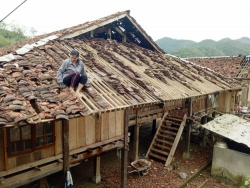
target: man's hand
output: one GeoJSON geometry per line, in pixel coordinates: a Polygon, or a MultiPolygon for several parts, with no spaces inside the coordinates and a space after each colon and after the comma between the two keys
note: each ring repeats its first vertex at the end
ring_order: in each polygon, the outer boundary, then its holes
{"type": "Polygon", "coordinates": [[[66,87],[67,86],[63,83],[60,83],[60,88],[62,89],[66,87]]]}

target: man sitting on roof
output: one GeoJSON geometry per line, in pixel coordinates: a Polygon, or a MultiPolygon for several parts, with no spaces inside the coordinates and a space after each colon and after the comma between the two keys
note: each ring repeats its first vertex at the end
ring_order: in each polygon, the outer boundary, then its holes
{"type": "Polygon", "coordinates": [[[68,59],[64,60],[62,64],[57,73],[57,80],[60,85],[61,88],[64,88],[66,85],[69,86],[71,91],[74,91],[74,88],[78,85],[77,90],[76,88],[76,93],[78,96],[82,96],[80,94],[81,89],[85,86],[85,87],[89,87],[90,85],[86,72],[84,68],[84,64],[79,58],[79,52],[76,50],[72,50],[70,54],[71,57],[68,59]]]}

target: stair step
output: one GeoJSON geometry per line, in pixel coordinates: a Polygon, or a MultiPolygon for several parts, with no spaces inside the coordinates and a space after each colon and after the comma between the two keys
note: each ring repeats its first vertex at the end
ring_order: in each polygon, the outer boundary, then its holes
{"type": "Polygon", "coordinates": [[[176,137],[172,137],[160,134],[157,134],[157,136],[158,136],[172,140],[176,139],[174,138],[176,137]]]}
{"type": "Polygon", "coordinates": [[[157,149],[153,147],[152,146],[151,151],[154,151],[163,155],[168,156],[169,154],[169,153],[159,149],[157,149]]]}
{"type": "Polygon", "coordinates": [[[151,152],[150,151],[148,155],[161,160],[165,162],[167,158],[162,157],[158,155],[154,154],[151,152]]]}
{"type": "Polygon", "coordinates": [[[182,122],[183,120],[178,118],[166,117],[166,120],[177,121],[178,122],[182,122]]]}
{"type": "Polygon", "coordinates": [[[167,120],[169,121],[164,121],[162,122],[166,125],[171,125],[174,124],[172,125],[180,126],[180,123],[178,123],[171,121],[167,120]]]}
{"type": "Polygon", "coordinates": [[[171,148],[165,145],[160,144],[156,143],[154,143],[153,146],[154,146],[165,149],[170,151],[171,149],[171,148]]]}
{"type": "Polygon", "coordinates": [[[159,130],[159,132],[166,133],[167,134],[176,135],[178,133],[174,132],[173,132],[165,130],[159,130]]]}
{"type": "Polygon", "coordinates": [[[178,131],[180,129],[176,127],[173,127],[169,125],[167,126],[163,125],[160,127],[164,128],[178,131]]]}
{"type": "Polygon", "coordinates": [[[172,146],[173,144],[173,142],[168,141],[157,138],[155,140],[159,142],[167,144],[172,146]]]}

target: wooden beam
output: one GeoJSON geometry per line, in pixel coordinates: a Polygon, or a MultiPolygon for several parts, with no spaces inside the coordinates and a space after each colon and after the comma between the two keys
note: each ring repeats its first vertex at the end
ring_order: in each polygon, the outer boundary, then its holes
{"type": "Polygon", "coordinates": [[[119,33],[122,37],[122,42],[126,42],[127,41],[131,43],[133,43],[130,39],[126,37],[126,33],[125,35],[118,27],[112,27],[113,29],[119,33]]]}
{"type": "Polygon", "coordinates": [[[62,124],[63,128],[63,169],[64,175],[69,169],[69,121],[67,120],[63,120],[62,124]]]}
{"type": "Polygon", "coordinates": [[[92,150],[92,153],[90,153],[86,151],[80,154],[79,154],[77,159],[71,158],[70,163],[71,165],[76,163],[80,163],[81,161],[90,157],[97,156],[99,156],[101,153],[106,152],[113,149],[117,148],[121,148],[124,147],[123,141],[119,141],[115,142],[115,144],[111,143],[106,145],[102,147],[98,147],[92,150]]]}
{"type": "Polygon", "coordinates": [[[125,14],[122,14],[113,18],[109,19],[106,20],[101,23],[92,25],[92,26],[85,28],[84,28],[80,30],[76,31],[64,36],[61,38],[62,40],[66,38],[72,38],[88,32],[92,30],[96,29],[100,27],[108,24],[113,22],[126,16],[127,16],[127,13],[123,13],[125,14]]]}
{"type": "Polygon", "coordinates": [[[161,49],[157,46],[156,45],[153,41],[153,40],[148,37],[145,32],[146,31],[144,31],[138,26],[139,25],[135,23],[133,19],[132,20],[129,16],[127,17],[130,21],[138,30],[148,41],[155,49],[156,50],[159,52],[161,52],[161,49]]]}
{"type": "Polygon", "coordinates": [[[121,174],[122,172],[121,177],[121,188],[126,188],[127,178],[127,174],[128,158],[128,148],[129,150],[128,141],[128,128],[129,116],[128,109],[125,110],[124,119],[124,146],[122,150],[122,159],[121,174]]]}
{"type": "Polygon", "coordinates": [[[37,180],[47,176],[53,174],[62,170],[62,164],[57,162],[55,163],[49,164],[41,167],[41,171],[35,171],[33,170],[25,171],[20,174],[14,175],[6,179],[5,178],[5,182],[2,186],[1,184],[0,186],[2,188],[19,187],[23,185],[25,185],[29,183],[37,180]]]}
{"type": "Polygon", "coordinates": [[[117,137],[103,141],[96,143],[83,147],[80,148],[72,151],[70,151],[70,155],[81,153],[89,149],[90,147],[90,149],[93,148],[100,147],[100,146],[108,144],[115,141],[122,140],[123,140],[124,136],[119,136],[117,137]]]}

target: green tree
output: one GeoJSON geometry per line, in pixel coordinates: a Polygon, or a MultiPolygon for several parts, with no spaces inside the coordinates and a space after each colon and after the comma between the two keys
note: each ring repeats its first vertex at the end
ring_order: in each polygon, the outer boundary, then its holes
{"type": "Polygon", "coordinates": [[[25,40],[31,38],[33,38],[36,34],[37,31],[33,28],[33,27],[28,30],[28,28],[24,26],[21,26],[14,21],[8,24],[4,22],[1,22],[0,25],[0,47],[2,47],[25,40]]]}

